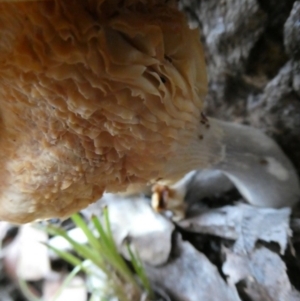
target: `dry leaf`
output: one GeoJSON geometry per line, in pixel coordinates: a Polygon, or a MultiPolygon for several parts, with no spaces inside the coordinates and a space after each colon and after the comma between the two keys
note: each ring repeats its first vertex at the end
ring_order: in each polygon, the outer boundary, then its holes
{"type": "Polygon", "coordinates": [[[223,265],[222,271],[223,269],[224,274],[228,276],[228,280],[232,285],[237,283],[242,280],[245,280],[246,286],[245,292],[255,301],[283,301],[300,300],[297,296],[297,292],[293,290],[286,272],[286,266],[278,254],[275,253],[264,247],[255,250],[250,254],[237,254],[230,250],[225,250],[226,257],[226,261],[223,265]]]}
{"type": "MultiPolygon", "coordinates": [[[[145,198],[140,197],[126,198],[122,196],[111,194],[105,194],[101,201],[102,206],[108,206],[109,218],[115,241],[117,245],[125,257],[129,258],[127,251],[127,243],[130,242],[131,246],[136,250],[143,261],[153,265],[158,265],[167,261],[171,250],[171,236],[174,230],[174,225],[165,217],[153,211],[150,205],[145,198]]],[[[100,215],[99,211],[101,211],[98,203],[89,208],[86,212],[88,214],[100,215]]]]}
{"type": "Polygon", "coordinates": [[[201,300],[210,301],[241,301],[234,286],[229,286],[222,278],[216,267],[209,261],[205,255],[197,251],[190,243],[182,241],[180,237],[176,241],[176,247],[174,251],[175,256],[167,263],[159,267],[146,266],[146,270],[149,277],[154,286],[160,288],[168,294],[173,301],[197,301],[201,300]]]}
{"type": "MultiPolygon", "coordinates": [[[[71,281],[61,292],[54,301],[87,301],[87,292],[85,282],[81,277],[75,276],[71,281]]],[[[43,290],[43,301],[52,301],[56,294],[61,288],[65,279],[59,275],[56,277],[52,277],[52,279],[46,279],[44,283],[43,290]]]]}
{"type": "Polygon", "coordinates": [[[184,220],[179,223],[185,229],[193,232],[206,233],[219,236],[223,238],[236,240],[235,247],[239,252],[250,252],[254,247],[257,240],[262,240],[268,242],[274,241],[280,245],[281,253],[283,254],[286,248],[289,236],[291,236],[291,231],[289,227],[289,217],[291,212],[290,208],[275,209],[267,208],[260,208],[245,204],[239,204],[236,206],[227,206],[220,208],[206,211],[192,218],[184,220]]]}
{"type": "Polygon", "coordinates": [[[4,261],[6,270],[12,278],[20,278],[27,281],[35,281],[45,278],[50,272],[50,264],[47,247],[42,244],[47,242],[48,238],[47,234],[43,231],[38,229],[28,223],[27,225],[20,227],[18,234],[12,243],[5,249],[4,261]]]}

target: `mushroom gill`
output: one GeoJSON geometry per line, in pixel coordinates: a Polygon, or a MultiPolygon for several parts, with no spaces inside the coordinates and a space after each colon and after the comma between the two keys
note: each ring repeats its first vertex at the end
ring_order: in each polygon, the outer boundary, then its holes
{"type": "MultiPolygon", "coordinates": [[[[176,9],[175,1],[145,0],[49,0],[45,1],[18,1],[0,2],[0,197],[0,219],[18,223],[53,217],[65,217],[100,198],[104,191],[117,192],[126,190],[129,185],[151,183],[161,180],[176,180],[193,168],[218,168],[227,173],[249,200],[253,199],[243,179],[243,166],[235,163],[235,158],[240,164],[240,146],[236,137],[242,132],[242,139],[248,139],[249,129],[207,119],[201,112],[207,85],[204,57],[197,32],[189,29],[184,15],[176,9]]],[[[288,177],[277,180],[286,188],[286,181],[292,181],[295,188],[285,201],[291,203],[295,202],[299,187],[296,175],[290,163],[278,148],[288,177]]],[[[257,170],[253,175],[250,169],[250,177],[258,186],[262,186],[256,178],[257,170]]],[[[256,139],[247,142],[253,149],[256,139]]],[[[266,171],[270,179],[275,177],[266,171]]]]}

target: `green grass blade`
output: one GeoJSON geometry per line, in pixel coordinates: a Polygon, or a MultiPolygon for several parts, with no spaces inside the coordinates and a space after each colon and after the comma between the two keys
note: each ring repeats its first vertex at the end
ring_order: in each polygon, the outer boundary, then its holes
{"type": "Polygon", "coordinates": [[[153,292],[148,278],[146,274],[146,272],[141,260],[138,255],[139,254],[134,254],[129,245],[128,243],[127,248],[128,252],[130,256],[130,260],[136,273],[138,276],[144,288],[147,292],[150,297],[154,296],[153,295],[153,292]]]}
{"type": "Polygon", "coordinates": [[[100,221],[96,216],[92,216],[92,221],[94,225],[100,236],[101,242],[102,240],[102,244],[110,248],[108,249],[114,250],[112,251],[117,251],[116,248],[114,241],[110,238],[103,227],[102,223],[100,221]]]}
{"type": "MultiPolygon", "coordinates": [[[[62,251],[54,247],[49,244],[45,244],[48,248],[55,252],[58,256],[70,264],[74,266],[80,266],[82,261],[80,259],[68,252],[62,251]]],[[[85,270],[84,270],[85,272],[87,271],[85,270]]]]}
{"type": "Polygon", "coordinates": [[[56,301],[59,296],[60,296],[63,291],[70,283],[78,273],[82,270],[84,270],[83,265],[83,263],[82,263],[79,265],[75,266],[75,267],[69,274],[65,279],[62,284],[57,291],[54,296],[52,300],[50,301],[56,301]]]}
{"type": "Polygon", "coordinates": [[[101,251],[101,245],[98,238],[96,237],[95,236],[95,235],[89,228],[86,223],[81,217],[79,214],[73,214],[72,217],[71,217],[76,226],[82,230],[86,236],[90,245],[99,251],[101,251]]]}
{"type": "Polygon", "coordinates": [[[19,286],[22,292],[26,298],[30,301],[43,301],[43,300],[35,296],[31,291],[28,286],[28,285],[24,279],[19,278],[18,281],[19,286]]]}
{"type": "Polygon", "coordinates": [[[86,259],[87,259],[91,260],[94,264],[101,268],[103,268],[103,261],[98,251],[85,245],[81,245],[67,235],[66,231],[65,231],[59,228],[51,226],[49,226],[46,228],[48,232],[49,233],[53,235],[57,235],[62,237],[70,243],[70,244],[79,255],[86,259]]]}
{"type": "MultiPolygon", "coordinates": [[[[114,242],[114,241],[111,230],[108,231],[110,232],[106,232],[103,226],[97,217],[93,216],[92,219],[93,223],[95,227],[99,233],[102,243],[103,246],[106,246],[103,248],[109,251],[103,253],[102,255],[106,258],[110,265],[111,265],[126,279],[139,289],[140,289],[130,269],[122,257],[119,253],[114,242]]],[[[106,224],[107,222],[109,223],[108,219],[106,219],[106,224]]]]}
{"type": "Polygon", "coordinates": [[[106,232],[108,237],[112,243],[113,244],[115,245],[112,232],[110,223],[109,218],[108,208],[106,207],[103,209],[104,221],[106,229],[106,232]]]}

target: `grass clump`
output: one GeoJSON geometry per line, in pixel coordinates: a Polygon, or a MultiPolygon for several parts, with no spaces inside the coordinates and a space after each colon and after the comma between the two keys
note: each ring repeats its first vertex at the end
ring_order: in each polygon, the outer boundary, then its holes
{"type": "Polygon", "coordinates": [[[97,217],[93,216],[89,227],[79,214],[73,214],[72,219],[76,226],[80,228],[87,238],[88,243],[85,245],[80,244],[70,237],[65,229],[51,225],[46,226],[46,231],[50,234],[56,236],[60,236],[67,240],[72,247],[73,251],[69,252],[60,250],[48,244],[48,247],[54,251],[57,255],[74,267],[74,269],[66,279],[61,290],[68,285],[68,284],[76,274],[82,271],[89,277],[93,277],[104,282],[105,287],[92,287],[90,301],[108,301],[112,300],[125,301],[129,301],[150,300],[153,296],[150,284],[139,256],[133,252],[129,246],[127,246],[131,264],[129,265],[119,253],[114,241],[110,225],[107,208],[105,208],[103,214],[104,217],[102,223],[97,217]]]}

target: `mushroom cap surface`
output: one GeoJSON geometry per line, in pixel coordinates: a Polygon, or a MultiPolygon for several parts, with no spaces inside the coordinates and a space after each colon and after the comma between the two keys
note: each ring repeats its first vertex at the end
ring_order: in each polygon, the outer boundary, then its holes
{"type": "Polygon", "coordinates": [[[113,192],[124,191],[130,184],[151,182],[168,176],[166,166],[176,153],[196,131],[207,85],[204,57],[197,30],[190,29],[184,16],[171,1],[164,3],[160,0],[49,0],[51,1],[0,2],[0,219],[20,223],[53,217],[66,217],[100,198],[104,191],[113,192]]]}

